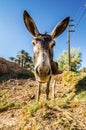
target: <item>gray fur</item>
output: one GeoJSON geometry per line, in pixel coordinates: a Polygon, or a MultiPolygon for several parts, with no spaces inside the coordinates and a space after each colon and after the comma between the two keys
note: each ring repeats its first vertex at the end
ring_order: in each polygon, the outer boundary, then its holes
{"type": "MultiPolygon", "coordinates": [[[[23,14],[24,20],[24,22],[28,30],[33,36],[33,42],[32,40],[33,46],[33,51],[34,55],[33,53],[34,70],[35,76],[38,83],[37,95],[37,99],[38,101],[40,97],[41,89],[40,91],[42,83],[46,83],[46,98],[48,101],[49,97],[49,89],[51,77],[52,75],[56,75],[58,72],[58,65],[57,63],[53,61],[53,48],[55,45],[55,43],[54,38],[58,37],[66,28],[68,24],[69,20],[69,17],[66,18],[58,24],[56,26],[50,34],[51,35],[45,34],[47,33],[43,34],[40,34],[33,19],[32,18],[27,12],[28,11],[24,11],[24,16],[23,14]]],[[[55,80],[54,83],[52,86],[52,97],[54,100],[55,90],[55,80]]]]}

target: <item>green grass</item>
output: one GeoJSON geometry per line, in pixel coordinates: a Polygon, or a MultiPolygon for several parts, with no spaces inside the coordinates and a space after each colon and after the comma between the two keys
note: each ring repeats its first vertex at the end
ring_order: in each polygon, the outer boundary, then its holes
{"type": "Polygon", "coordinates": [[[40,109],[46,106],[47,105],[46,101],[42,101],[44,100],[41,101],[37,102],[39,101],[35,102],[34,102],[30,104],[25,106],[22,111],[23,114],[28,113],[28,115],[29,117],[34,116],[35,116],[36,112],[40,109]]]}
{"type": "Polygon", "coordinates": [[[63,73],[63,80],[62,80],[63,84],[65,84],[67,87],[70,87],[73,86],[73,87],[78,84],[80,81],[82,82],[82,84],[86,84],[86,75],[83,75],[83,74],[77,72],[72,72],[72,71],[70,71],[68,72],[68,71],[66,71],[63,73]],[[82,80],[82,81],[81,80],[82,80]]]}
{"type": "Polygon", "coordinates": [[[65,95],[61,98],[60,105],[62,101],[64,103],[65,100],[65,103],[69,103],[67,102],[72,103],[79,103],[80,102],[81,103],[86,102],[86,74],[78,73],[79,72],[75,73],[77,72],[73,72],[69,71],[71,72],[64,72],[63,77],[63,81],[62,79],[63,84],[67,85],[63,87],[66,87],[67,89],[67,91],[63,94],[65,95]]]}
{"type": "Polygon", "coordinates": [[[2,112],[8,110],[10,108],[14,107],[15,105],[15,104],[11,102],[6,102],[8,103],[4,103],[0,104],[0,112],[2,112]]]}
{"type": "Polygon", "coordinates": [[[9,96],[10,96],[10,92],[8,91],[2,90],[0,93],[0,112],[3,112],[9,110],[7,109],[16,108],[21,108],[19,107],[23,106],[23,104],[17,101],[13,102],[14,101],[10,101],[9,96]]]}

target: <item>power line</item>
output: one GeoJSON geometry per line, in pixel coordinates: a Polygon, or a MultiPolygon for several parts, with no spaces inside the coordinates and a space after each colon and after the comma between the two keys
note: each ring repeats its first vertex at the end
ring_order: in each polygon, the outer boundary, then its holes
{"type": "MultiPolygon", "coordinates": [[[[74,19],[77,19],[76,25],[75,23],[74,29],[76,29],[79,25],[86,13],[86,2],[83,7],[83,5],[81,5],[76,14],[74,18],[74,19]],[[78,16],[80,17],[75,17],[78,16]]],[[[71,36],[72,38],[73,34],[73,32],[71,36]]],[[[76,21],[76,20],[75,20],[75,21],[76,21]]]]}
{"type": "Polygon", "coordinates": [[[75,27],[75,28],[78,27],[81,21],[85,15],[86,11],[86,2],[84,6],[85,8],[82,13],[81,16],[80,16],[78,21],[75,27]]]}
{"type": "Polygon", "coordinates": [[[80,4],[80,6],[77,10],[74,16],[74,19],[78,19],[78,16],[81,15],[81,11],[83,10],[83,4],[80,4]]]}

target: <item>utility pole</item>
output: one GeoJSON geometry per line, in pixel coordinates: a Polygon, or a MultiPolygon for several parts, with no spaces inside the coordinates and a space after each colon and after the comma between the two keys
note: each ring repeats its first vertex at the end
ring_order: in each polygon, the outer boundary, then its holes
{"type": "MultiPolygon", "coordinates": [[[[69,28],[74,26],[74,24],[72,23],[70,24],[69,22],[68,29],[68,71],[71,71],[71,66],[70,53],[70,32],[75,32],[75,30],[72,30],[69,28]]],[[[71,19],[70,22],[74,22],[75,21],[71,19]]]]}

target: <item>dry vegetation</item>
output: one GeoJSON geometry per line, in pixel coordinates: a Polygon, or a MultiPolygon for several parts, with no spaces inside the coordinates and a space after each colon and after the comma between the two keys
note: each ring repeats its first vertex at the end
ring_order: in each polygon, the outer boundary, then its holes
{"type": "MultiPolygon", "coordinates": [[[[55,100],[51,100],[47,101],[45,99],[45,86],[43,85],[42,89],[42,93],[40,101],[38,102],[35,101],[36,95],[36,81],[32,79],[11,79],[4,82],[0,83],[0,130],[86,130],[86,74],[84,73],[65,72],[62,74],[57,75],[56,89],[55,94],[56,97],[55,100]]],[[[50,92],[50,96],[51,98],[51,94],[50,92]]],[[[50,90],[51,92],[51,87],[50,90]]]]}

